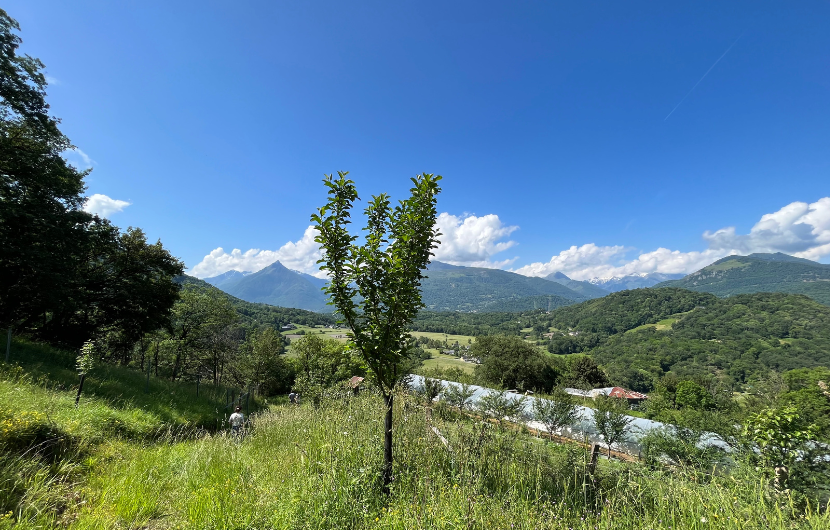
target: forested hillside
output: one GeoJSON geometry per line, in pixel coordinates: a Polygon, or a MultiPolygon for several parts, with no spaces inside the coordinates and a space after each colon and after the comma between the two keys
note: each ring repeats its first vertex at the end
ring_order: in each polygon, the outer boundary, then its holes
{"type": "Polygon", "coordinates": [[[596,361],[605,367],[611,376],[633,385],[638,379],[638,372],[643,372],[654,378],[671,371],[679,376],[710,375],[727,382],[742,384],[765,377],[770,370],[782,372],[799,368],[830,367],[830,309],[804,296],[775,293],[760,293],[748,295],[739,295],[711,303],[683,315],[666,330],[650,327],[612,336],[590,351],[596,361]]]}
{"type": "Polygon", "coordinates": [[[558,283],[540,278],[528,277],[503,270],[455,266],[437,262],[430,263],[426,278],[422,283],[422,296],[427,309],[433,311],[506,311],[532,309],[536,303],[542,307],[550,305],[554,307],[570,301],[581,301],[587,298],[558,283]]]}
{"type": "Polygon", "coordinates": [[[606,297],[589,301],[558,310],[551,315],[551,321],[553,326],[562,330],[571,329],[584,333],[594,333],[608,335],[625,331],[644,324],[654,323],[671,315],[692,310],[696,307],[716,301],[716,297],[705,293],[695,293],[687,290],[666,288],[662,289],[653,288],[622,291],[611,294],[606,297]]]}
{"type": "Polygon", "coordinates": [[[780,292],[806,295],[823,304],[830,305],[830,266],[780,253],[774,254],[752,254],[748,256],[729,256],[681,279],[661,283],[656,287],[677,287],[702,292],[709,292],[721,297],[758,292],[780,292]]]}
{"type": "Polygon", "coordinates": [[[647,392],[667,373],[683,377],[711,377],[735,388],[743,387],[767,376],[770,371],[782,373],[793,369],[830,366],[830,309],[805,296],[779,293],[760,293],[735,296],[723,299],[710,294],[672,288],[653,288],[620,292],[548,312],[539,310],[516,313],[422,313],[413,324],[413,330],[480,336],[501,334],[518,335],[558,355],[587,354],[603,367],[612,383],[647,392]]]}

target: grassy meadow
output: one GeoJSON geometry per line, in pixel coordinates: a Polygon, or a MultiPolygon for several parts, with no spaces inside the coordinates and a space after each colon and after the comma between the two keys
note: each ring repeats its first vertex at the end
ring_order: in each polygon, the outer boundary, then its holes
{"type": "Polygon", "coordinates": [[[475,341],[475,337],[467,335],[447,334],[445,333],[413,331],[409,333],[415,338],[422,337],[427,337],[427,338],[443,342],[446,341],[450,348],[456,341],[462,346],[470,345],[475,341]]]}
{"type": "Polygon", "coordinates": [[[437,353],[433,351],[431,358],[424,361],[423,364],[423,370],[427,371],[436,369],[443,370],[451,368],[458,368],[467,373],[473,374],[476,364],[465,362],[459,358],[454,356],[437,353]]]}
{"type": "Polygon", "coordinates": [[[438,405],[433,415],[413,396],[402,393],[395,402],[395,481],[390,496],[382,494],[378,478],[382,461],[382,401],[370,393],[324,402],[322,407],[277,405],[254,417],[244,439],[236,439],[225,432],[196,429],[186,418],[198,418],[200,407],[183,408],[176,423],[154,411],[170,402],[162,392],[151,393],[162,405],[148,406],[137,399],[114,399],[90,395],[75,409],[73,390],[19,367],[4,365],[0,382],[0,528],[154,529],[449,528],[578,528],[583,529],[702,528],[828,528],[830,518],[797,497],[772,492],[765,478],[739,465],[730,473],[713,475],[682,469],[651,469],[643,465],[601,460],[595,473],[589,473],[586,451],[581,446],[552,444],[516,430],[501,430],[438,405]],[[447,440],[440,441],[432,426],[447,440]]]}

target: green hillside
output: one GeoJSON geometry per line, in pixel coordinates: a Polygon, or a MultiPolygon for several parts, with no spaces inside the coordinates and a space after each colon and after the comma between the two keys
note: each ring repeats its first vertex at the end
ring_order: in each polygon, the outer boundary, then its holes
{"type": "Polygon", "coordinates": [[[533,308],[532,301],[520,301],[529,297],[555,296],[560,298],[550,299],[553,304],[564,303],[565,300],[578,301],[586,300],[585,296],[579,294],[558,283],[539,278],[529,277],[502,270],[448,265],[440,262],[433,262],[426,273],[428,277],[422,284],[422,295],[428,311],[512,311],[521,309],[506,309],[506,303],[515,302],[524,309],[533,308]]]}
{"type": "Polygon", "coordinates": [[[681,377],[710,376],[729,385],[743,385],[766,376],[769,371],[784,372],[799,368],[830,367],[830,309],[805,296],[780,293],[743,294],[721,299],[710,294],[671,288],[656,288],[622,292],[557,310],[550,315],[552,325],[569,333],[556,335],[550,340],[549,351],[560,354],[588,352],[608,373],[613,383],[648,392],[657,380],[668,373],[681,377]]]}
{"type": "Polygon", "coordinates": [[[538,295],[532,296],[510,298],[495,301],[486,305],[485,312],[500,312],[515,313],[535,310],[552,311],[558,308],[568,306],[577,302],[575,300],[556,295],[538,295]]]}
{"type": "Polygon", "coordinates": [[[797,294],[803,294],[825,305],[830,305],[830,266],[780,253],[774,254],[752,254],[748,256],[729,256],[681,279],[661,283],[656,287],[677,287],[702,292],[709,292],[721,297],[758,292],[777,292],[797,294]]]}
{"type": "Polygon", "coordinates": [[[592,300],[558,310],[551,315],[552,325],[561,330],[573,329],[582,333],[591,333],[609,335],[626,331],[642,325],[655,323],[671,315],[688,311],[698,306],[714,303],[717,299],[713,296],[674,288],[651,288],[616,292],[600,299],[592,300]]]}

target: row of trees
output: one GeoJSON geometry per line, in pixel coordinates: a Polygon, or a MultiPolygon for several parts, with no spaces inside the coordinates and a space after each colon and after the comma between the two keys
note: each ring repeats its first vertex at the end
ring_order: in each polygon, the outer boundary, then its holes
{"type": "MultiPolygon", "coordinates": [[[[639,441],[644,459],[651,464],[683,465],[707,472],[715,466],[727,464],[730,458],[744,460],[767,471],[776,487],[783,490],[791,487],[802,492],[825,494],[830,474],[827,446],[815,442],[821,436],[819,427],[794,405],[773,404],[741,415],[730,414],[734,408],[699,384],[689,380],[676,382],[652,407],[650,414],[667,423],[665,427],[648,432],[639,441]]],[[[520,422],[533,420],[544,425],[550,437],[568,427],[572,427],[583,419],[572,397],[557,387],[547,399],[534,399],[531,408],[527,406],[527,398],[502,391],[489,391],[472,404],[473,390],[468,384],[451,384],[444,386],[436,380],[426,378],[419,392],[429,407],[436,399],[462,412],[475,411],[497,422],[501,430],[505,421],[520,422]]],[[[626,400],[599,395],[592,403],[591,425],[607,445],[609,457],[613,448],[628,437],[632,420],[626,400]]]]}

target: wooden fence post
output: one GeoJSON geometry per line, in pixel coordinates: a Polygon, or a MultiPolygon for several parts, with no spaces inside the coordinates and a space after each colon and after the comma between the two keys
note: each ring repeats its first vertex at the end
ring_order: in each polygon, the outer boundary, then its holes
{"type": "Polygon", "coordinates": [[[588,468],[589,474],[593,475],[595,471],[597,463],[598,458],[600,453],[600,445],[597,443],[592,443],[590,455],[591,454],[589,463],[588,468]]]}

